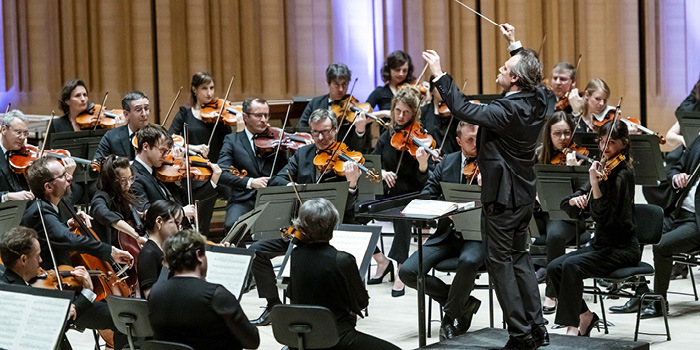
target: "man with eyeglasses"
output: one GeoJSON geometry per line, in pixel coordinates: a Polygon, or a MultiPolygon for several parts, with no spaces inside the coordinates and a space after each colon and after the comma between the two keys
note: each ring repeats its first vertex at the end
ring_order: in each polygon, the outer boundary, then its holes
{"type": "MultiPolygon", "coordinates": [[[[194,205],[187,203],[187,193],[183,188],[172,182],[163,183],[153,174],[166,162],[166,156],[171,153],[174,142],[163,126],[155,124],[149,124],[140,129],[135,135],[138,141],[137,154],[132,165],[135,181],[132,186],[132,191],[137,198],[137,210],[143,212],[147,210],[151,204],[158,200],[171,200],[183,205],[184,214],[191,220],[195,217],[194,205]]],[[[221,170],[217,164],[208,163],[213,173],[209,182],[205,185],[194,190],[193,197],[198,198],[217,195],[215,188],[221,174],[221,170]]]]}
{"type": "MultiPolygon", "coordinates": [[[[335,114],[327,109],[317,109],[308,117],[314,144],[299,148],[287,165],[270,179],[268,185],[273,186],[283,186],[290,185],[290,177],[295,184],[308,184],[334,182],[349,182],[349,191],[344,218],[344,223],[354,223],[354,204],[357,198],[357,183],[361,173],[356,164],[351,162],[344,162],[344,168],[345,176],[339,176],[331,170],[322,176],[313,163],[314,158],[318,153],[328,149],[336,140],[338,126],[335,114]]],[[[271,322],[270,312],[274,306],[281,303],[278,294],[275,277],[271,261],[274,257],[284,255],[289,244],[288,240],[281,238],[258,241],[252,244],[249,249],[256,251],[252,267],[252,272],[256,282],[259,297],[267,299],[267,306],[259,318],[250,322],[255,325],[264,326],[271,322]]]]}
{"type": "Polygon", "coordinates": [[[244,101],[242,107],[242,115],[246,126],[243,131],[227,135],[224,140],[218,164],[224,169],[234,167],[240,171],[247,170],[247,176],[241,178],[228,172],[223,172],[220,179],[222,185],[230,187],[231,191],[228,199],[225,222],[225,231],[227,232],[241,215],[253,210],[256,197],[257,189],[267,187],[269,178],[273,172],[273,163],[275,172],[283,168],[287,163],[286,151],[263,154],[257,152],[254,142],[258,135],[265,134],[269,126],[269,107],[266,100],[259,98],[249,98],[244,101]]]}
{"type": "Polygon", "coordinates": [[[133,161],[135,156],[135,151],[132,143],[132,139],[136,132],[147,124],[150,113],[150,102],[147,96],[141,91],[133,91],[126,94],[122,100],[122,106],[127,124],[121,126],[107,131],[102,138],[95,153],[94,159],[99,160],[111,154],[128,158],[133,161]]]}
{"type": "Polygon", "coordinates": [[[25,178],[14,173],[9,164],[9,158],[11,153],[20,149],[24,146],[28,135],[28,129],[26,117],[21,111],[15,109],[5,113],[2,119],[2,125],[0,129],[2,154],[0,162],[0,187],[1,203],[11,200],[29,200],[34,199],[34,195],[30,191],[25,178]]]}

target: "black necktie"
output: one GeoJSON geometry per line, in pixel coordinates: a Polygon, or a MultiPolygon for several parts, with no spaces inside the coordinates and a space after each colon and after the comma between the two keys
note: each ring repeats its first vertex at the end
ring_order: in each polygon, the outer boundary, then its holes
{"type": "Polygon", "coordinates": [[[135,149],[133,146],[133,138],[135,137],[135,133],[132,133],[129,137],[129,142],[127,146],[127,147],[130,151],[129,154],[130,154],[130,158],[128,159],[132,160],[135,159],[135,149]]]}

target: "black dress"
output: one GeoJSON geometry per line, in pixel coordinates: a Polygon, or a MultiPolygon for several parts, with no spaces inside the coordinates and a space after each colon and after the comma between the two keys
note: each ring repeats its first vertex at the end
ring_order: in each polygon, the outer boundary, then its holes
{"type": "Polygon", "coordinates": [[[163,258],[164,254],[160,247],[152,240],[148,240],[144,245],[139,254],[136,262],[137,266],[139,284],[141,291],[151,288],[157,281],[162,269],[163,258]]]}
{"type": "Polygon", "coordinates": [[[120,220],[131,221],[134,225],[135,213],[131,210],[127,210],[123,211],[115,210],[114,198],[106,192],[98,189],[91,201],[90,210],[90,215],[95,219],[93,222],[95,232],[99,235],[101,240],[119,248],[117,230],[111,226],[120,220]]]}
{"type": "Polygon", "coordinates": [[[61,117],[53,120],[49,130],[49,134],[61,132],[74,132],[73,126],[69,118],[69,114],[66,114],[61,117]]]}
{"type": "Polygon", "coordinates": [[[391,104],[394,94],[391,90],[390,86],[388,84],[383,86],[378,87],[371,93],[367,99],[367,101],[373,109],[378,105],[378,110],[391,110],[391,104]]]}

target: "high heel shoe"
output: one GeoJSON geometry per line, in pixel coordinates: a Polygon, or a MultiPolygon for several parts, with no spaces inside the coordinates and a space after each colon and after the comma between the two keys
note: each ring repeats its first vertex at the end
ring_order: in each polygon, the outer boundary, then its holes
{"type": "Polygon", "coordinates": [[[380,277],[376,278],[370,278],[367,283],[369,285],[381,284],[383,281],[384,277],[388,274],[389,274],[389,281],[392,282],[395,280],[395,276],[393,264],[392,265],[391,261],[380,277]]]}
{"type": "Polygon", "coordinates": [[[593,317],[585,332],[586,333],[580,334],[581,336],[590,337],[590,334],[594,326],[600,333],[600,329],[599,322],[600,324],[600,319],[596,313],[593,313],[593,317]]]}

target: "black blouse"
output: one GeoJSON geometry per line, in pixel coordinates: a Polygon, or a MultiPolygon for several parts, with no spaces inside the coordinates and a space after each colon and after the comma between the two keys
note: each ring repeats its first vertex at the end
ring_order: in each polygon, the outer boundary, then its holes
{"type": "Polygon", "coordinates": [[[73,126],[69,118],[69,114],[66,114],[61,117],[54,119],[50,127],[49,132],[50,134],[54,133],[63,132],[74,132],[73,126]]]}
{"type": "Polygon", "coordinates": [[[434,113],[435,110],[433,102],[421,107],[421,123],[427,131],[436,141],[437,148],[440,148],[443,155],[462,150],[456,140],[457,134],[457,127],[460,121],[452,117],[442,117],[434,113]],[[444,137],[444,146],[441,144],[443,139],[444,137]],[[448,135],[445,137],[445,132],[448,135]]]}
{"type": "Polygon", "coordinates": [[[162,268],[163,258],[164,254],[160,247],[152,240],[149,239],[144,245],[139,254],[137,260],[137,266],[139,286],[142,291],[151,288],[157,281],[160,275],[162,268]]]}
{"type": "Polygon", "coordinates": [[[95,227],[94,229],[102,241],[109,243],[115,246],[119,247],[118,241],[117,230],[112,227],[112,225],[120,220],[133,220],[133,216],[132,211],[121,212],[114,209],[115,207],[111,195],[106,192],[101,190],[97,190],[91,201],[90,211],[90,215],[95,219],[93,223],[95,227]]]}
{"type": "MultiPolygon", "coordinates": [[[[183,123],[187,122],[189,130],[189,145],[208,144],[214,125],[213,123],[205,123],[195,117],[192,112],[191,108],[180,107],[179,111],[174,118],[169,130],[171,134],[183,135],[183,123]]],[[[231,127],[223,124],[221,120],[211,141],[208,157],[211,162],[217,163],[223,145],[224,137],[232,132],[231,127]]]]}
{"type": "MultiPolygon", "coordinates": [[[[424,186],[429,176],[429,170],[422,174],[419,170],[419,162],[407,151],[403,152],[397,150],[391,146],[391,139],[393,135],[390,135],[388,130],[385,130],[378,139],[373,153],[381,155],[382,169],[389,172],[393,172],[397,173],[397,180],[393,188],[388,188],[384,182],[384,193],[391,197],[421,190],[424,186]],[[400,168],[397,172],[397,168],[400,159],[402,159],[400,168]]],[[[429,159],[429,169],[431,162],[429,159]]]]}
{"type": "Polygon", "coordinates": [[[368,97],[367,101],[373,109],[378,105],[380,110],[391,110],[391,103],[394,95],[390,88],[388,84],[383,86],[377,87],[368,97]]]}

